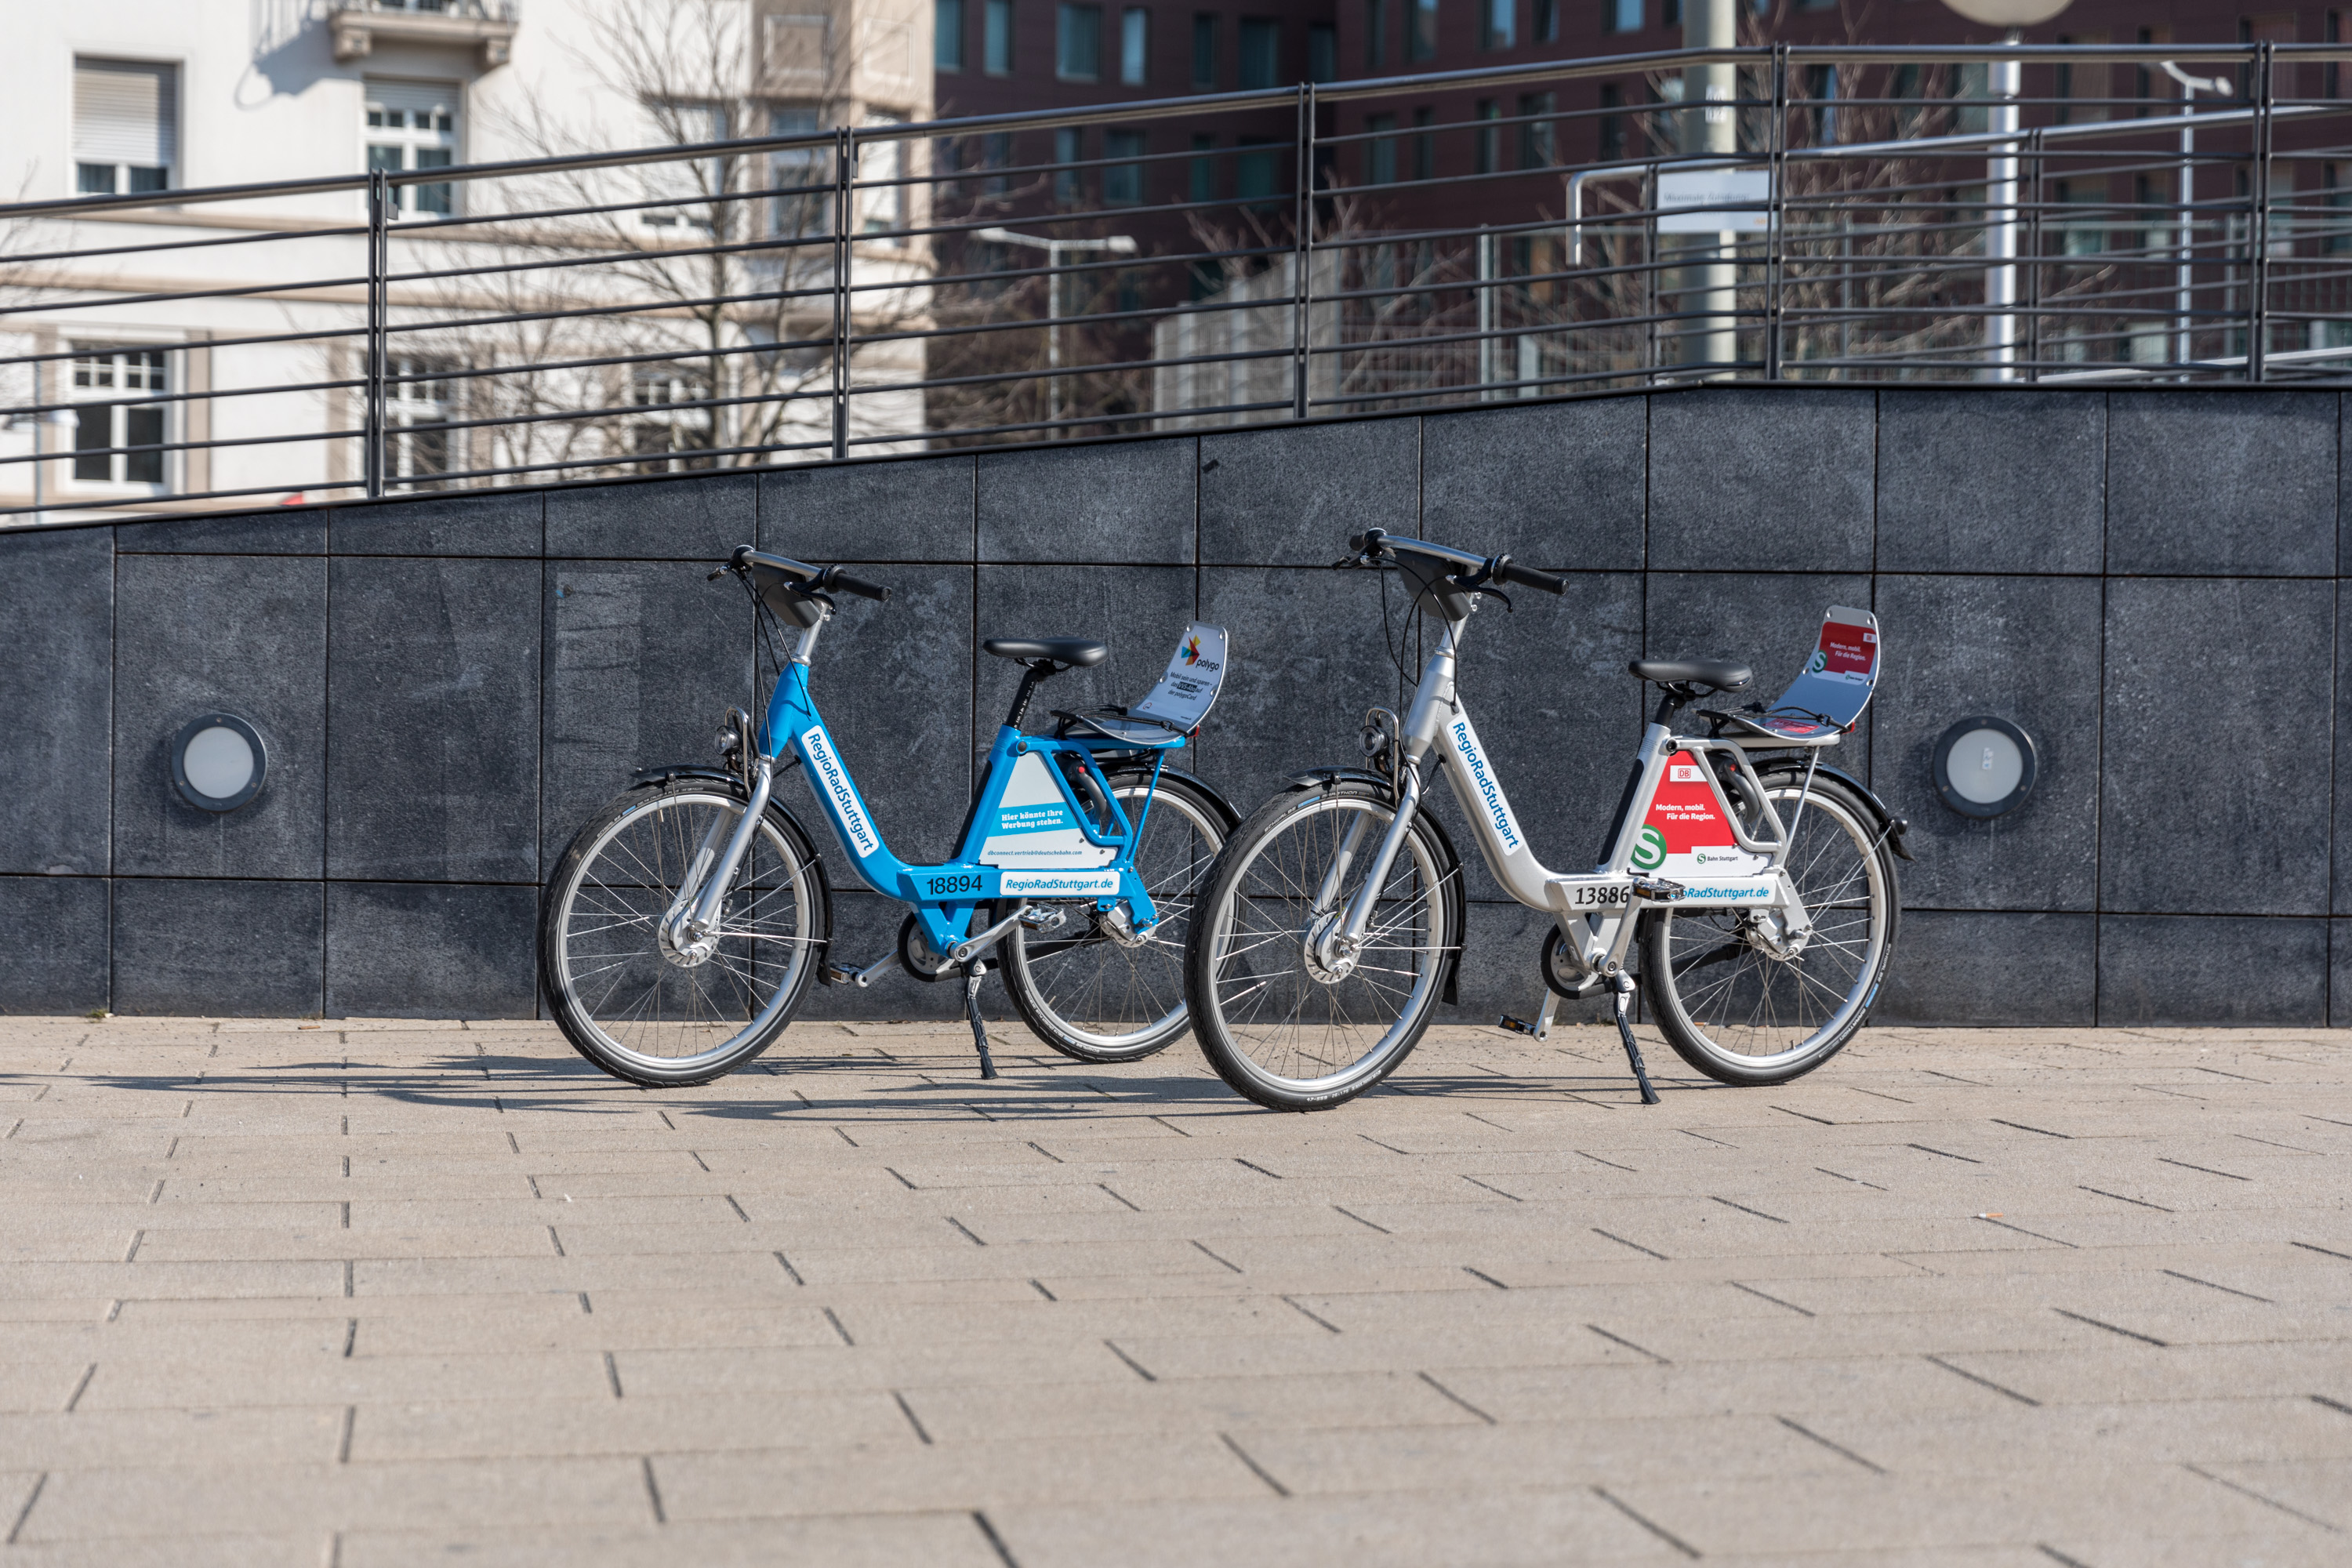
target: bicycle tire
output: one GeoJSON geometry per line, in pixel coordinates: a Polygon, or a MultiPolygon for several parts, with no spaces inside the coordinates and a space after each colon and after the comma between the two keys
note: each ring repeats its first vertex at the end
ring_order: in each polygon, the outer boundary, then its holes
{"type": "MultiPolygon", "coordinates": [[[[1681,1058],[1699,1072],[1729,1085],[1759,1086],[1786,1082],[1821,1067],[1861,1030],[1886,973],[1900,921],[1900,893],[1895,858],[1866,803],[1837,781],[1813,779],[1788,858],[1813,927],[1800,951],[1775,952],[1771,910],[1659,909],[1643,916],[1642,977],[1651,1019],[1681,1058]]],[[[1763,773],[1755,786],[1773,800],[1784,821],[1804,785],[1802,768],[1784,766],[1763,773]]]]}
{"type": "MultiPolygon", "coordinates": [[[[1137,851],[1138,866],[1162,919],[1141,945],[1130,945],[1108,933],[1088,900],[1067,905],[1065,921],[1091,923],[1090,931],[1076,938],[1034,934],[1017,925],[1000,945],[1003,979],[1016,1011],[1031,1032],[1059,1053],[1090,1064],[1134,1061],[1166,1048],[1190,1026],[1183,978],[1185,946],[1192,904],[1236,818],[1231,807],[1204,784],[1162,771],[1137,851]],[[1185,826],[1180,837],[1165,826],[1179,817],[1185,826]],[[1150,865],[1143,858],[1165,847],[1176,858],[1155,854],[1150,865]],[[1132,1019],[1135,1028],[1103,1027],[1132,1019]],[[1073,1016],[1082,1009],[1097,1015],[1087,1020],[1073,1016]],[[1090,960],[1096,966],[1091,979],[1085,968],[1090,960]],[[1101,1015],[1123,1009],[1117,1020],[1101,1015]]],[[[1138,803],[1151,785],[1152,770],[1145,765],[1112,769],[1105,775],[1132,821],[1138,803]]]]}
{"type": "MultiPolygon", "coordinates": [[[[1315,921],[1314,894],[1347,832],[1342,815],[1363,824],[1360,869],[1394,816],[1387,791],[1362,780],[1339,778],[1279,795],[1253,813],[1221,850],[1195,913],[1187,952],[1186,986],[1195,1036],[1213,1070],[1236,1092],[1267,1109],[1300,1111],[1329,1109],[1362,1094],[1398,1069],[1431,1023],[1448,967],[1462,942],[1448,882],[1462,871],[1444,836],[1424,813],[1418,814],[1383,887],[1382,925],[1372,929],[1382,964],[1365,964],[1333,981],[1308,969],[1306,935],[1315,921]],[[1394,1014],[1370,1044],[1360,1042],[1367,1022],[1394,1014]],[[1296,867],[1266,859],[1292,857],[1283,839],[1298,836],[1296,867]],[[1375,969],[1399,977],[1386,982],[1370,978],[1375,969]],[[1312,1071],[1281,1070],[1280,1062],[1312,1071]]],[[[1339,891],[1341,907],[1359,883],[1347,881],[1339,891]]]]}
{"type": "Polygon", "coordinates": [[[681,1087],[708,1082],[759,1057],[790,1024],[823,962],[830,919],[829,889],[807,837],[781,807],[769,806],[730,891],[727,918],[733,925],[706,960],[691,964],[667,953],[658,922],[677,892],[668,869],[682,867],[719,815],[739,823],[746,803],[741,790],[714,781],[691,779],[626,793],[603,808],[579,830],[558,862],[542,899],[539,947],[541,977],[556,1023],[577,1052],[611,1076],[648,1087],[681,1087]],[[730,1006],[744,1011],[740,1027],[730,1027],[730,1006]]]}

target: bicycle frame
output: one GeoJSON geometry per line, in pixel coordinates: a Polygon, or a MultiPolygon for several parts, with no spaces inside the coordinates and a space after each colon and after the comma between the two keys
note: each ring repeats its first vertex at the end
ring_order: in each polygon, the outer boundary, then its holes
{"type": "MultiPolygon", "coordinates": [[[[1138,748],[1118,741],[1046,738],[1000,725],[988,755],[983,783],[967,822],[957,859],[934,865],[907,863],[890,850],[809,691],[811,657],[831,614],[830,610],[805,630],[775,685],[754,750],[752,799],[722,855],[706,841],[679,903],[710,924],[770,794],[778,763],[793,756],[806,767],[811,784],[858,880],[868,889],[912,907],[931,950],[943,955],[998,933],[1009,921],[974,937],[967,934],[974,911],[1001,900],[1094,898],[1099,909],[1125,902],[1134,931],[1147,932],[1160,919],[1132,861],[1151,796],[1131,824],[1099,766],[1098,753],[1129,754],[1138,748]],[[1092,783],[1100,806],[1091,813],[1074,792],[1065,766],[1074,766],[1092,783]]],[[[1177,736],[1155,752],[1154,786],[1165,754],[1187,743],[1177,736]]]]}
{"type": "MultiPolygon", "coordinates": [[[[1456,688],[1458,647],[1469,624],[1467,616],[1446,622],[1437,649],[1428,659],[1401,729],[1405,763],[1398,808],[1349,907],[1327,939],[1349,945],[1360,941],[1372,918],[1374,900],[1421,805],[1429,772],[1442,770],[1465,812],[1490,871],[1515,900],[1554,916],[1573,956],[1594,980],[1621,969],[1643,908],[1669,901],[1684,908],[1751,908],[1779,910],[1786,936],[1800,938],[1811,926],[1785,863],[1792,834],[1760,794],[1753,800],[1772,837],[1756,839],[1743,826],[1710,755],[1824,744],[1837,734],[1806,742],[1676,736],[1661,721],[1648,724],[1637,754],[1637,770],[1603,863],[1589,873],[1559,873],[1542,866],[1528,845],[1456,688]],[[1678,797],[1664,803],[1729,839],[1675,855],[1646,826],[1664,788],[1678,797]],[[1697,877],[1676,889],[1649,875],[1661,869],[1697,877]]],[[[1360,844],[1344,842],[1325,885],[1333,898],[1360,844]]]]}

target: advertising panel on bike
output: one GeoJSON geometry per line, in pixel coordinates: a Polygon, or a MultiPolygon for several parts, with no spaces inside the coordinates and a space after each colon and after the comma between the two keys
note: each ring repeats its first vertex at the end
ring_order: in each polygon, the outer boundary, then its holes
{"type": "Polygon", "coordinates": [[[1630,858],[1633,868],[1679,881],[1715,879],[1752,876],[1769,868],[1770,857],[1741,848],[1706,769],[1695,755],[1669,760],[1630,858]]]}
{"type": "Polygon", "coordinates": [[[1223,627],[1195,622],[1187,628],[1160,680],[1144,699],[1129,709],[1129,713],[1188,734],[1198,729],[1217,699],[1226,669],[1227,636],[1223,627]]]}
{"type": "Polygon", "coordinates": [[[1800,674],[1757,727],[1793,740],[1810,739],[1853,725],[1871,700],[1880,667],[1882,648],[1876,618],[1869,611],[1833,605],[1826,612],[1815,650],[1800,674]]]}

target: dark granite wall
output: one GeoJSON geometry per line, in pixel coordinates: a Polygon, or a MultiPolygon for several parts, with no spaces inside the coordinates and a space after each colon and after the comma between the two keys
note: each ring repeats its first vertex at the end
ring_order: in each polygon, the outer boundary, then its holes
{"type": "MultiPolygon", "coordinates": [[[[1320,572],[1368,524],[1497,552],[1573,574],[1565,600],[1521,593],[1516,615],[1484,614],[1465,651],[1465,687],[1538,851],[1554,866],[1590,863],[1642,721],[1627,658],[1694,653],[1749,658],[1771,689],[1795,669],[1828,603],[1874,605],[1889,641],[1880,700],[1842,758],[1915,824],[1905,927],[1880,1021],[2035,1024],[2352,1022],[2352,795],[2336,788],[2335,695],[2352,682],[2337,637],[2342,415],[2334,392],[1700,389],[1090,445],[1,535],[0,1011],[529,1016],[536,887],[578,823],[644,763],[705,759],[718,714],[747,694],[751,645],[736,590],[702,574],[735,542],[850,563],[898,591],[887,606],[851,600],[819,656],[819,698],[895,846],[912,858],[944,855],[1016,671],[976,652],[986,635],[1105,635],[1113,658],[1050,689],[1051,707],[1139,696],[1194,613],[1231,628],[1236,668],[1194,764],[1246,810],[1298,766],[1354,760],[1360,714],[1396,695],[1372,577],[1320,572]],[[2040,742],[2041,784],[2024,808],[1990,823],[1946,812],[1927,780],[1929,748],[1948,722],[1979,711],[2010,717],[2040,742]],[[269,787],[250,807],[215,817],[177,801],[164,753],[185,720],[215,708],[249,718],[271,749],[269,787]]],[[[1532,1007],[1538,921],[1476,868],[1462,1018],[1532,1007]]],[[[811,1016],[944,1016],[950,990],[897,979],[868,992],[815,991],[811,1016]]],[[[877,899],[841,895],[843,956],[878,957],[897,915],[877,899]]]]}

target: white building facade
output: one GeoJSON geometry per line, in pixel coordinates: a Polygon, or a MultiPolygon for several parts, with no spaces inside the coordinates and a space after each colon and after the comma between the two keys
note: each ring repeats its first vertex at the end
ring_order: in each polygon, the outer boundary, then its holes
{"type": "Polygon", "coordinates": [[[5,0],[10,47],[0,57],[0,203],[34,204],[92,195],[142,200],[96,215],[0,212],[0,524],[121,508],[158,513],[361,494],[373,464],[385,490],[774,461],[919,445],[920,390],[851,396],[846,428],[836,428],[834,382],[887,387],[920,384],[920,351],[841,343],[862,333],[901,342],[927,310],[928,252],[907,230],[922,216],[910,143],[877,137],[856,157],[857,190],[837,195],[832,141],[779,153],[434,181],[436,169],[857,126],[866,134],[930,115],[930,5],[918,0],[5,0]],[[386,173],[383,251],[371,268],[368,172],[386,173]],[[286,182],[336,182],[323,188],[191,200],[175,194],[286,182]],[[832,287],[845,266],[856,291],[847,328],[835,321],[832,287]],[[845,207],[857,240],[836,247],[834,221],[845,207]]]}

